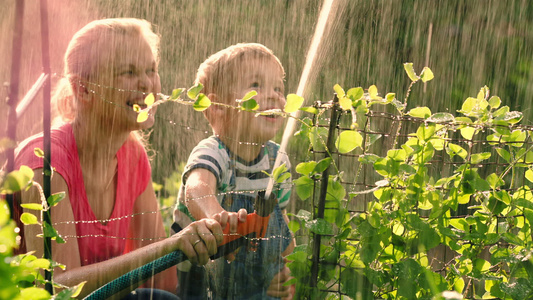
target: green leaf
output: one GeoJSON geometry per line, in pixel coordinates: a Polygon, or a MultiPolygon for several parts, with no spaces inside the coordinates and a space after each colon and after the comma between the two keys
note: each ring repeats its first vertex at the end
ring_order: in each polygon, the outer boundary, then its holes
{"type": "Polygon", "coordinates": [[[315,167],[313,171],[315,173],[321,173],[326,170],[326,168],[330,165],[332,161],[331,157],[327,157],[319,161],[317,165],[315,167]]]}
{"type": "Polygon", "coordinates": [[[390,103],[394,101],[395,99],[395,93],[387,93],[385,97],[386,101],[386,103],[390,103]]]}
{"type": "Polygon", "coordinates": [[[510,162],[511,158],[511,154],[506,150],[502,148],[496,148],[496,150],[500,157],[504,159],[506,162],[510,162]]]}
{"type": "Polygon", "coordinates": [[[369,95],[371,99],[375,100],[376,99],[380,99],[380,97],[378,95],[378,90],[376,86],[377,85],[371,85],[368,90],[369,95]]]}
{"type": "Polygon", "coordinates": [[[533,151],[528,151],[525,156],[524,161],[524,163],[529,164],[533,164],[533,151]]]}
{"type": "MultiPolygon", "coordinates": [[[[302,220],[306,222],[307,222],[312,219],[312,214],[308,211],[300,209],[297,214],[296,217],[298,217],[298,219],[302,220]]],[[[304,246],[302,245],[300,245],[295,248],[298,248],[300,246],[304,246]]]]}
{"type": "MultiPolygon", "coordinates": [[[[333,179],[333,175],[329,177],[327,189],[326,200],[334,200],[339,201],[343,200],[346,194],[346,192],[343,186],[340,182],[341,181],[335,180],[333,179]]],[[[332,205],[333,201],[329,203],[332,205]]],[[[334,205],[338,206],[338,203],[334,205]]]]}
{"type": "Polygon", "coordinates": [[[432,80],[434,77],[434,75],[430,68],[426,67],[424,67],[420,75],[421,78],[423,82],[426,82],[432,80]]]}
{"type": "Polygon", "coordinates": [[[287,96],[287,100],[285,105],[284,110],[287,113],[292,113],[298,110],[302,106],[304,102],[304,98],[298,95],[294,94],[288,94],[287,96]]]}
{"type": "Polygon", "coordinates": [[[137,104],[133,104],[133,107],[132,107],[135,112],[140,113],[141,111],[141,107],[137,104]]]}
{"type": "Polygon", "coordinates": [[[176,100],[180,97],[184,90],[185,89],[179,88],[173,90],[171,96],[170,95],[170,100],[176,100]]]}
{"type": "Polygon", "coordinates": [[[259,109],[259,105],[257,103],[254,99],[248,99],[250,100],[241,101],[240,103],[240,107],[241,109],[251,111],[259,109]]]}
{"type": "Polygon", "coordinates": [[[511,135],[508,140],[509,144],[514,147],[521,147],[523,146],[523,142],[525,141],[527,136],[526,131],[525,131],[518,129],[513,131],[512,131],[511,135]]]}
{"type": "Polygon", "coordinates": [[[483,86],[478,93],[477,98],[480,101],[487,99],[489,94],[489,90],[487,86],[483,86]]]}
{"type": "Polygon", "coordinates": [[[207,109],[211,104],[211,102],[209,98],[205,95],[201,93],[198,96],[197,94],[197,99],[193,105],[194,110],[199,111],[203,111],[207,109]]]}
{"type": "Polygon", "coordinates": [[[340,106],[343,110],[350,110],[352,106],[352,100],[347,97],[341,97],[343,98],[339,98],[339,102],[340,106]]]}
{"type": "Polygon", "coordinates": [[[83,282],[75,286],[63,290],[54,296],[54,300],[69,300],[78,297],[83,287],[87,281],[83,281],[83,282]]]}
{"type": "Polygon", "coordinates": [[[32,169],[28,167],[23,165],[19,170],[11,171],[13,172],[8,173],[4,180],[2,188],[0,190],[0,194],[11,194],[20,191],[24,189],[30,185],[34,177],[34,173],[32,169]]]}
{"type": "Polygon", "coordinates": [[[374,154],[364,154],[359,157],[358,161],[365,164],[372,163],[372,164],[376,162],[380,157],[374,154]]]}
{"type": "Polygon", "coordinates": [[[361,147],[363,142],[363,138],[359,132],[350,130],[346,130],[346,131],[341,132],[336,141],[335,145],[337,149],[338,149],[340,153],[348,153],[352,151],[357,147],[361,147]]]}
{"type": "MultiPolygon", "coordinates": [[[[281,175],[287,172],[288,170],[285,163],[283,163],[283,164],[279,166],[273,170],[272,176],[274,180],[274,181],[279,183],[278,181],[281,175]]],[[[290,177],[290,174],[289,175],[290,177]]]]}
{"type": "Polygon", "coordinates": [[[460,129],[460,134],[461,132],[462,137],[468,140],[472,140],[473,137],[476,132],[476,129],[472,127],[466,126],[468,127],[465,127],[460,129]]]}
{"type": "Polygon", "coordinates": [[[318,109],[314,107],[301,107],[300,110],[306,112],[313,114],[315,114],[315,116],[318,112],[318,109]]]}
{"type": "Polygon", "coordinates": [[[525,175],[526,179],[530,181],[531,182],[533,182],[533,170],[529,169],[527,171],[526,169],[525,175]]]}
{"type": "Polygon", "coordinates": [[[49,269],[51,264],[50,265],[50,261],[47,259],[42,258],[38,258],[36,259],[31,261],[28,265],[33,268],[44,269],[49,269]]]}
{"type": "Polygon", "coordinates": [[[424,251],[426,251],[432,249],[440,244],[441,240],[439,235],[435,229],[426,224],[425,225],[420,232],[420,239],[421,245],[425,248],[424,251]]]}
{"type": "Polygon", "coordinates": [[[155,101],[155,97],[153,93],[151,93],[145,97],[144,102],[147,106],[151,106],[153,105],[155,101]]]}
{"type": "Polygon", "coordinates": [[[404,68],[407,74],[413,83],[419,80],[420,79],[416,74],[414,70],[413,63],[404,63],[404,68]]]}
{"type": "Polygon", "coordinates": [[[501,236],[505,241],[511,244],[522,246],[524,245],[524,241],[523,241],[514,234],[513,233],[505,232],[506,233],[502,233],[501,236]]]}
{"type": "Polygon", "coordinates": [[[492,214],[497,215],[501,213],[507,206],[506,204],[494,197],[490,197],[488,203],[487,202],[487,207],[492,214]]]}
{"type": "Polygon", "coordinates": [[[316,219],[306,223],[306,227],[312,232],[316,234],[323,235],[329,235],[333,234],[333,224],[329,223],[323,219],[316,219]]]}
{"type": "Polygon", "coordinates": [[[200,91],[203,89],[203,85],[200,83],[197,84],[188,89],[187,94],[187,96],[191,99],[195,100],[199,95],[200,91]]]}
{"type": "Polygon", "coordinates": [[[464,159],[466,159],[467,155],[468,154],[466,150],[460,146],[452,143],[448,143],[447,148],[447,153],[452,157],[455,155],[457,155],[464,159]]]}
{"type": "Polygon", "coordinates": [[[357,88],[352,88],[347,91],[346,96],[350,98],[352,101],[356,101],[361,99],[364,95],[364,91],[363,88],[359,87],[355,87],[357,88]]]}
{"type": "Polygon", "coordinates": [[[257,95],[257,91],[253,90],[249,92],[241,99],[242,102],[247,101],[251,99],[257,95]]]}
{"type": "Polygon", "coordinates": [[[478,101],[476,98],[468,97],[463,103],[461,110],[461,112],[465,114],[466,115],[470,115],[476,106],[478,101]]]}
{"type": "Polygon", "coordinates": [[[470,226],[466,221],[464,218],[455,218],[449,220],[450,225],[457,229],[462,231],[464,232],[468,232],[470,228],[470,226]]]}
{"type": "Polygon", "coordinates": [[[48,204],[52,207],[57,205],[58,203],[64,199],[66,195],[65,192],[58,192],[60,193],[56,193],[49,196],[47,200],[48,204]]]}
{"type": "Polygon", "coordinates": [[[489,100],[489,106],[490,104],[491,108],[496,109],[500,107],[501,103],[501,99],[497,96],[492,96],[489,100]]]}
{"type": "Polygon", "coordinates": [[[299,196],[301,200],[306,200],[312,196],[314,191],[314,181],[310,178],[306,176],[302,176],[295,180],[294,181],[295,187],[297,195],[299,196]]]}
{"type": "Polygon", "coordinates": [[[42,211],[44,209],[41,203],[27,203],[23,204],[20,204],[20,206],[27,209],[34,210],[42,211]]]}
{"type": "Polygon", "coordinates": [[[32,287],[28,287],[30,288],[21,289],[20,294],[17,299],[20,300],[42,300],[49,299],[52,297],[50,296],[49,292],[42,288],[32,287]]]}
{"type": "Polygon", "coordinates": [[[431,115],[431,110],[427,107],[418,107],[411,109],[407,114],[413,117],[427,119],[425,118],[429,118],[431,115]]]}
{"type": "Polygon", "coordinates": [[[35,149],[34,147],[34,152],[35,156],[39,157],[40,158],[44,158],[44,151],[41,149],[36,147],[35,149]]]}
{"type": "Polygon", "coordinates": [[[476,164],[491,157],[491,153],[489,152],[484,152],[482,153],[472,154],[471,157],[471,162],[472,164],[476,164]]]}
{"type": "Polygon", "coordinates": [[[405,161],[406,157],[406,153],[405,150],[401,149],[392,149],[387,151],[387,157],[388,157],[393,160],[402,162],[405,161]]]}
{"type": "Polygon", "coordinates": [[[30,213],[23,213],[20,218],[21,222],[26,225],[38,224],[39,223],[37,217],[34,215],[30,213]]]}
{"type": "Polygon", "coordinates": [[[295,169],[296,172],[303,175],[308,175],[312,172],[313,172],[317,164],[318,163],[314,161],[311,161],[307,162],[303,162],[298,164],[295,169]]]}
{"type": "Polygon", "coordinates": [[[333,88],[339,99],[345,97],[345,95],[346,95],[344,90],[339,84],[335,84],[333,88]]]}
{"type": "Polygon", "coordinates": [[[488,182],[492,189],[495,189],[503,185],[504,184],[503,180],[501,180],[497,174],[493,173],[492,173],[486,177],[487,182],[488,182]]]}
{"type": "Polygon", "coordinates": [[[142,123],[146,121],[148,119],[149,115],[147,110],[139,112],[138,116],[137,117],[137,121],[138,123],[142,123]]]}
{"type": "Polygon", "coordinates": [[[421,140],[422,141],[426,141],[432,138],[434,135],[436,128],[435,124],[434,123],[430,123],[428,124],[421,124],[417,130],[416,134],[417,138],[421,140]]]}
{"type": "Polygon", "coordinates": [[[299,222],[295,220],[291,220],[288,225],[290,231],[294,233],[296,233],[300,228],[301,227],[299,222]]]}
{"type": "Polygon", "coordinates": [[[42,223],[43,227],[43,233],[44,237],[49,237],[53,240],[55,240],[59,243],[64,243],[64,240],[60,237],[55,228],[53,228],[48,222],[44,222],[42,223]]]}
{"type": "Polygon", "coordinates": [[[428,123],[429,122],[431,122],[439,124],[440,123],[450,123],[454,121],[455,119],[455,118],[452,114],[448,113],[436,113],[427,118],[428,123]]]}

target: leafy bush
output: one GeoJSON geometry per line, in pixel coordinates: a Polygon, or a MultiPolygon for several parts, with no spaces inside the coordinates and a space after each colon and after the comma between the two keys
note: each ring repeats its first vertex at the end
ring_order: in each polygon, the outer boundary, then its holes
{"type": "MultiPolygon", "coordinates": [[[[66,267],[58,264],[51,260],[37,257],[31,252],[15,255],[13,251],[19,247],[21,237],[16,223],[11,217],[8,203],[5,198],[0,197],[0,299],[15,299],[19,300],[42,299],[49,299],[53,296],[42,287],[47,282],[40,272],[46,270],[51,271],[56,267],[66,267]]],[[[58,242],[65,242],[53,227],[42,219],[42,213],[48,213],[49,208],[55,205],[64,198],[64,193],[53,194],[41,204],[22,204],[25,208],[40,212],[41,219],[30,213],[23,213],[20,220],[26,225],[37,225],[42,227],[43,236],[48,237],[58,242]]],[[[22,191],[32,185],[40,186],[33,179],[34,171],[23,165],[19,170],[12,171],[0,180],[1,184],[0,195],[10,195],[22,191]]],[[[63,290],[55,295],[53,299],[69,299],[77,296],[83,286],[83,282],[74,287],[65,287],[51,281],[52,285],[56,288],[60,288],[63,290]]]]}
{"type": "Polygon", "coordinates": [[[327,158],[301,163],[295,167],[300,176],[295,181],[295,190],[302,200],[313,198],[315,202],[313,211],[299,210],[289,227],[300,236],[312,236],[308,244],[301,244],[289,257],[289,265],[297,287],[297,298],[316,299],[337,299],[341,294],[353,299],[421,299],[458,297],[493,299],[527,299],[533,296],[533,262],[532,257],[533,195],[528,184],[533,181],[533,156],[531,139],[533,131],[518,124],[523,115],[502,105],[499,97],[490,95],[485,85],[476,96],[465,99],[457,117],[449,113],[434,113],[427,107],[417,107],[405,112],[411,86],[420,80],[425,82],[433,78],[432,71],[425,67],[420,75],[416,75],[411,64],[404,64],[411,83],[403,104],[392,92],[381,98],[375,85],[365,91],[359,87],[346,91],[336,84],[334,88],[338,101],[322,107],[299,133],[309,139],[312,149],[323,148],[327,158]],[[382,156],[368,152],[374,142],[384,137],[371,129],[372,109],[377,105],[392,106],[397,114],[391,118],[397,125],[389,128],[394,141],[382,156]],[[355,153],[359,163],[351,166],[351,172],[361,176],[361,168],[371,165],[377,178],[369,190],[348,192],[346,176],[335,159],[355,153]],[[343,128],[332,112],[331,123],[329,135],[318,117],[327,109],[348,112],[352,119],[350,128],[343,128]],[[352,200],[366,194],[373,194],[362,211],[349,210],[352,200]],[[403,135],[402,121],[420,126],[403,135]],[[339,127],[334,147],[329,136],[339,127]],[[338,173],[329,176],[331,168],[338,173]],[[437,253],[449,253],[441,258],[437,253]]]}

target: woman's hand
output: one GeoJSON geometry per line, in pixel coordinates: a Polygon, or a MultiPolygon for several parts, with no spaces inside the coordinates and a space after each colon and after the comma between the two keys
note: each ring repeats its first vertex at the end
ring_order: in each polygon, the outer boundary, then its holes
{"type": "Polygon", "coordinates": [[[212,219],[203,219],[192,223],[181,231],[172,237],[177,239],[178,248],[183,251],[190,261],[196,264],[204,265],[209,261],[210,257],[217,252],[218,245],[222,243],[223,239],[223,232],[220,223],[212,219]]]}

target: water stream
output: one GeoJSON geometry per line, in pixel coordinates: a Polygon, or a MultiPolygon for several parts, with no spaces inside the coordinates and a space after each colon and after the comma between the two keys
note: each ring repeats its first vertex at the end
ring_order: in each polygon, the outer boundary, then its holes
{"type": "MultiPolygon", "coordinates": [[[[296,94],[303,97],[304,93],[314,62],[315,62],[320,45],[334,1],[332,0],[324,0],[319,16],[317,25],[308,52],[298,86],[296,94]]],[[[286,151],[289,140],[294,132],[297,124],[296,120],[300,114],[297,110],[288,119],[286,126],[284,130],[279,152],[285,153],[286,151]]],[[[268,199],[272,191],[273,185],[272,177],[271,179],[265,193],[266,200],[268,199]]],[[[274,169],[279,167],[281,156],[277,156],[274,166],[274,169]]]]}

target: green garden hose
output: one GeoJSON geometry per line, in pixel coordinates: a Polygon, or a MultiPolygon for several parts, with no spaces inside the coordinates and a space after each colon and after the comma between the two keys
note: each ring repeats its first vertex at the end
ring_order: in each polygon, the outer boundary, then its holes
{"type": "Polygon", "coordinates": [[[162,271],[187,259],[187,258],[182,251],[174,251],[151,262],[127,273],[101,287],[83,299],[92,300],[104,300],[111,296],[132,285],[149,278],[162,271]]]}
{"type": "MultiPolygon", "coordinates": [[[[84,300],[95,300],[106,299],[115,294],[131,286],[149,278],[160,272],[181,262],[187,260],[187,258],[182,251],[175,251],[166,255],[154,260],[149,263],[127,273],[116,279],[111,281],[88,295],[84,300]]],[[[260,214],[253,213],[247,215],[247,221],[238,225],[237,234],[229,234],[229,223],[224,232],[224,240],[217,250],[217,253],[210,258],[215,259],[233,252],[240,247],[249,244],[256,245],[258,239],[263,238],[265,233],[270,214],[266,213],[266,217],[260,214]]]]}

